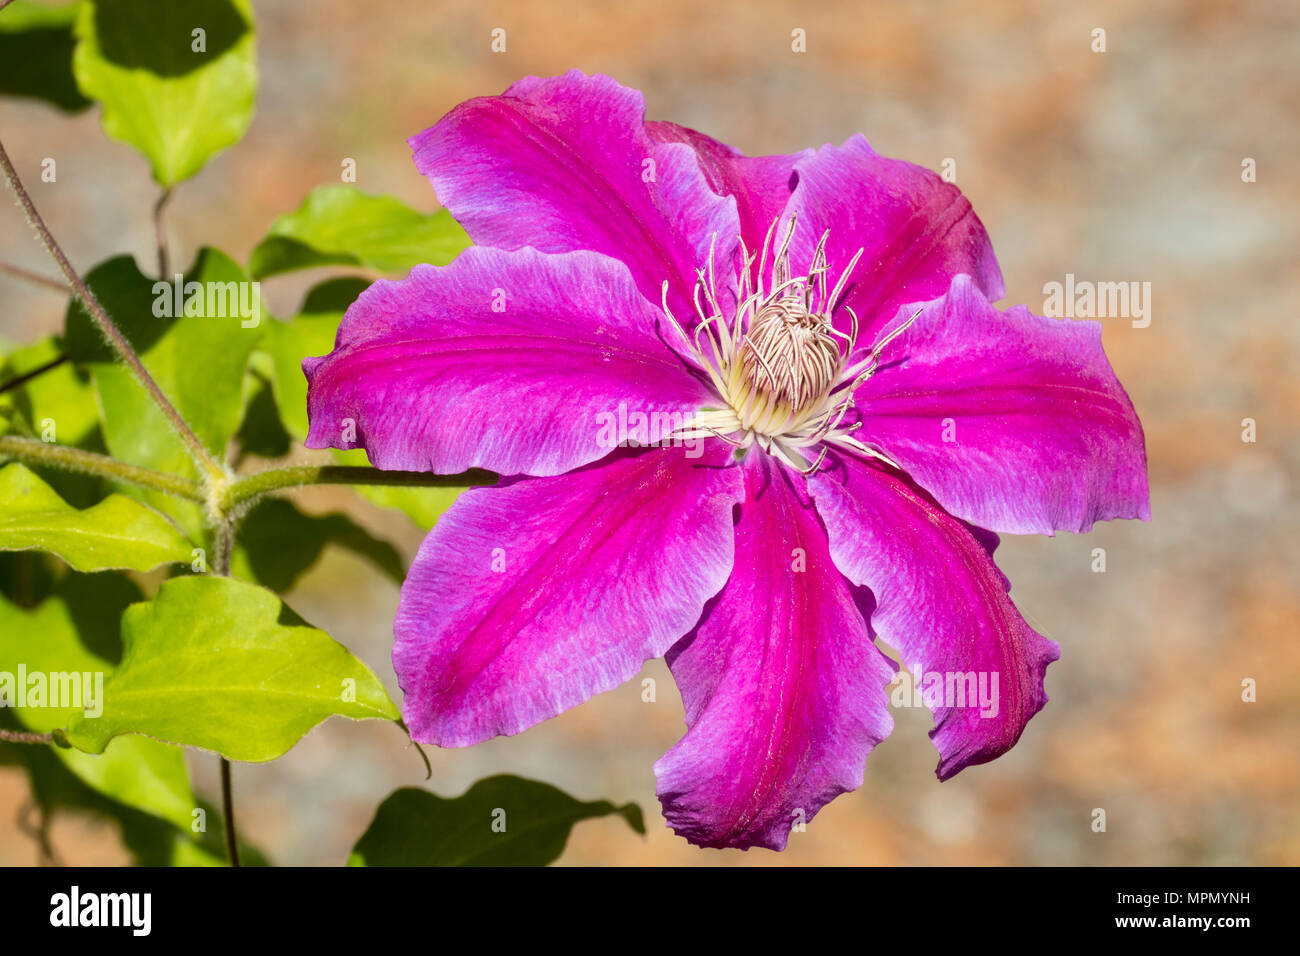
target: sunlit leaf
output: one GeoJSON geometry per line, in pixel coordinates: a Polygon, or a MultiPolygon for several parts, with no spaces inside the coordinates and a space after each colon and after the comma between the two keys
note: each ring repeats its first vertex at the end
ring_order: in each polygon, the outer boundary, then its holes
{"type": "Polygon", "coordinates": [[[151,602],[130,607],[122,618],[123,661],[106,686],[104,714],[95,719],[74,715],[66,734],[69,744],[97,754],[117,735],[135,733],[218,752],[233,760],[256,762],[275,759],[295,744],[306,732],[329,716],[398,719],[399,713],[376,676],[329,635],[306,624],[268,590],[228,578],[197,576],[169,579],[151,602]]]}
{"type": "Polygon", "coordinates": [[[80,572],[119,568],[146,571],[165,563],[190,561],[192,546],[165,518],[131,498],[116,493],[82,511],[68,504],[47,484],[21,464],[13,463],[0,468],[0,551],[41,550],[54,553],[80,572]]]}
{"type": "Polygon", "coordinates": [[[646,833],[641,809],[634,803],[618,806],[607,801],[583,802],[547,784],[510,775],[501,775],[478,781],[461,797],[446,799],[421,789],[403,788],[394,792],[380,805],[369,827],[357,843],[348,862],[352,866],[542,866],[556,860],[563,851],[573,825],[583,820],[617,814],[637,833],[646,833]]]}
{"type": "Polygon", "coordinates": [[[239,141],[251,121],[257,81],[253,20],[250,0],[187,0],[182,4],[153,0],[86,0],[75,23],[77,44],[73,57],[73,71],[82,94],[104,104],[103,127],[108,136],[138,148],[150,161],[156,181],[168,187],[195,174],[213,154],[239,141]]]}
{"type": "MultiPolygon", "coordinates": [[[[125,606],[141,598],[138,588],[116,574],[73,575],[62,580],[55,594],[31,610],[23,610],[0,596],[0,674],[13,675],[13,687],[0,676],[0,699],[28,730],[44,733],[53,731],[79,715],[93,715],[103,707],[103,689],[119,652],[118,623],[125,606]]],[[[114,741],[100,756],[65,748],[54,748],[55,755],[82,783],[122,804],[151,814],[182,828],[190,827],[194,802],[181,749],[143,737],[125,737],[114,741]]]]}
{"type": "Polygon", "coordinates": [[[277,219],[250,257],[249,271],[256,279],[292,270],[325,265],[355,265],[383,272],[404,273],[419,263],[445,265],[470,243],[466,234],[444,209],[432,214],[422,214],[393,197],[367,194],[347,185],[332,185],[315,188],[298,209],[277,219]]]}
{"type": "MultiPolygon", "coordinates": [[[[87,375],[67,361],[41,373],[20,386],[5,391],[0,397],[0,407],[11,405],[36,437],[44,437],[63,445],[80,446],[99,424],[93,386],[87,375]]],[[[52,337],[12,352],[4,358],[0,373],[0,382],[7,382],[40,369],[65,355],[61,343],[52,337]]]]}
{"type": "MultiPolygon", "coordinates": [[[[104,306],[138,350],[145,365],[162,390],[212,455],[221,459],[244,414],[245,369],[265,327],[261,298],[237,264],[217,250],[203,249],[187,272],[179,295],[173,283],[155,283],[141,274],[130,257],[117,257],[92,270],[88,278],[104,306]]],[[[90,361],[101,408],[101,426],[107,447],[115,457],[166,472],[197,477],[187,449],[148,394],[125,366],[108,360],[112,356],[97,345],[87,317],[79,304],[72,306],[67,317],[67,347],[76,359],[90,361]]],[[[140,497],[177,520],[193,536],[200,523],[197,507],[155,492],[141,492],[140,497]]]]}

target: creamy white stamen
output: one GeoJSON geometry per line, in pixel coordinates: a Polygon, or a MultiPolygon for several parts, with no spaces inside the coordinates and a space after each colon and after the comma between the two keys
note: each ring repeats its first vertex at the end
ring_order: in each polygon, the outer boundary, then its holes
{"type": "Polygon", "coordinates": [[[698,269],[693,298],[699,320],[693,335],[688,335],[667,306],[667,281],[663,288],[665,314],[709,377],[724,406],[701,411],[674,436],[684,439],[716,435],[743,449],[755,444],[806,474],[816,470],[827,452],[824,443],[838,444],[898,467],[886,455],[851,436],[862,423],[840,428],[857,388],[876,371],[882,350],[920,315],[920,309],[877,343],[869,353],[848,369],[846,360],[854,353],[858,331],[858,317],[846,306],[852,320],[848,336],[835,328],[831,315],[863,251],[858,250],[828,290],[826,248],[829,232],[822,234],[805,274],[793,277],[788,254],[797,220],[792,212],[779,247],[774,249],[770,277],[766,261],[778,223],[774,221],[757,256],[740,243],[741,275],[737,306],[732,317],[725,316],[718,300],[714,266],[715,236],[706,267],[698,269]],[[815,460],[809,463],[802,450],[823,445],[815,460]]]}

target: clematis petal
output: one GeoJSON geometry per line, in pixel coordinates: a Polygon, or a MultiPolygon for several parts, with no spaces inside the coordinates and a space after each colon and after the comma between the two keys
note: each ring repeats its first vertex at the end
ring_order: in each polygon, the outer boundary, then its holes
{"type": "Polygon", "coordinates": [[[790,155],[746,156],[736,149],[695,130],[669,122],[657,121],[645,124],[650,137],[656,141],[685,143],[695,150],[700,165],[712,189],[721,196],[734,196],[737,202],[742,236],[751,253],[759,250],[771,225],[785,210],[797,180],[794,170],[796,161],[813,155],[811,148],[790,155]]]}
{"type": "Polygon", "coordinates": [[[1014,746],[1028,721],[1048,700],[1042,683],[1047,665],[1059,657],[1059,647],[1030,628],[1008,596],[1009,584],[991,558],[997,536],[968,528],[894,470],[832,452],[820,472],[809,479],[809,488],[829,534],[830,552],[837,567],[854,583],[869,588],[878,602],[871,621],[883,641],[897,650],[906,669],[927,683],[937,674],[944,694],[927,702],[936,720],[930,736],[941,754],[938,777],[946,780],[969,765],[990,761],[1014,746]]]}
{"type": "Polygon", "coordinates": [[[1087,531],[1096,520],[1150,517],[1143,431],[1133,407],[1103,353],[1099,323],[1040,318],[1022,306],[1003,311],[993,308],[968,276],[958,276],[945,297],[927,304],[915,322],[889,347],[880,370],[856,392],[857,413],[863,425],[857,436],[879,447],[895,460],[951,514],[999,533],[1051,533],[1055,530],[1087,531]]]}
{"type": "Polygon", "coordinates": [[[702,846],[784,848],[792,824],[810,818],[836,795],[861,786],[866,755],[893,728],[884,690],[895,671],[874,643],[848,584],[832,563],[824,530],[803,487],[805,479],[763,455],[752,451],[745,464],[746,496],[735,531],[735,568],[725,588],[710,604],[697,628],[670,651],[667,658],[684,700],[688,733],[654,766],[666,821],[677,833],[702,846]]]}
{"type": "MultiPolygon", "coordinates": [[[[636,414],[689,416],[712,395],[655,332],[663,316],[640,295],[624,265],[588,251],[559,255],[470,247],[447,267],[417,266],[404,281],[377,281],[347,310],[334,350],[327,357],[306,359],[310,429],[306,444],[311,448],[364,446],[376,467],[454,473],[473,466],[507,474],[558,474],[601,457],[628,436],[620,423],[636,414]]],[[[658,440],[647,428],[643,442],[658,440]]]]}
{"type": "Polygon", "coordinates": [[[520,479],[463,493],[425,539],[405,581],[396,617],[393,662],[405,697],[402,714],[415,740],[445,746],[467,746],[497,735],[518,733],[634,676],[646,660],[661,655],[695,624],[705,602],[723,586],[732,567],[732,507],[743,498],[743,480],[722,441],[712,441],[693,459],[680,447],[620,452],[601,462],[559,477],[520,479]]]}
{"type": "Polygon", "coordinates": [[[438,197],[477,244],[515,250],[528,245],[549,253],[588,249],[625,261],[647,300],[660,303],[663,283],[669,281],[670,306],[683,323],[695,313],[690,294],[716,234],[718,264],[729,263],[739,226],[734,200],[711,191],[692,148],[685,144],[653,141],[645,130],[643,94],[602,75],[587,76],[576,70],[559,77],[521,79],[502,95],[472,99],[456,107],[435,125],[409,140],[418,169],[429,178],[438,197]]]}
{"type": "Polygon", "coordinates": [[[796,233],[791,248],[792,263],[810,262],[814,246],[829,229],[826,252],[833,282],[861,248],[864,252],[851,275],[834,320],[845,334],[851,330],[850,308],[860,319],[859,347],[869,349],[894,319],[901,305],[942,297],[955,274],[968,273],[990,300],[1000,299],[1006,292],[987,232],[960,190],[919,165],[879,156],[859,134],[840,146],[826,145],[794,165],[799,179],[788,208],[797,215],[796,233]]]}

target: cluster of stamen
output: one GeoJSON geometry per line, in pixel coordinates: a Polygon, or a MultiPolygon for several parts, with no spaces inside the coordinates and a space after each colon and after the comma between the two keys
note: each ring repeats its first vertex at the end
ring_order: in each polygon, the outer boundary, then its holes
{"type": "Polygon", "coordinates": [[[821,236],[805,274],[792,275],[789,252],[797,220],[792,213],[779,245],[772,248],[778,222],[773,221],[760,251],[752,254],[740,240],[740,278],[737,307],[727,317],[719,301],[714,267],[715,235],[706,266],[698,269],[693,298],[698,320],[692,334],[688,334],[667,306],[668,283],[663,286],[665,314],[711,381],[725,407],[703,409],[674,436],[684,439],[715,435],[743,449],[755,444],[806,474],[816,470],[826,455],[825,443],[837,444],[894,465],[883,453],[852,436],[862,423],[841,427],[858,387],[876,371],[883,348],[915,320],[920,310],[879,341],[863,358],[855,357],[859,320],[850,307],[851,330],[847,335],[835,327],[831,316],[863,251],[857,251],[831,286],[826,251],[829,230],[821,236]],[[804,450],[823,445],[811,463],[804,450]],[[769,248],[773,252],[770,273],[768,269],[769,248]]]}

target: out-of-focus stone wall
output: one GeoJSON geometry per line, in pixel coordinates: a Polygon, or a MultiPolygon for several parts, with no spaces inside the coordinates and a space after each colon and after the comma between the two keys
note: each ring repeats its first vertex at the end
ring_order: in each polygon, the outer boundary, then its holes
{"type": "MultiPolygon", "coordinates": [[[[680,703],[661,662],[645,668],[660,686],[657,703],[642,703],[639,679],[525,734],[461,751],[432,752],[435,790],[452,795],[487,773],[514,772],[547,780],[581,797],[640,801],[651,833],[642,841],[613,819],[579,825],[561,862],[590,864],[815,863],[1165,864],[1300,863],[1300,471],[1300,170],[1300,7],[1280,2],[818,4],[654,2],[384,2],[256,0],[262,82],[256,119],[246,139],[178,190],[169,214],[177,262],[207,243],[244,258],[273,217],[296,206],[310,186],[337,181],[342,158],[356,159],[359,187],[435,209],[433,193],[411,165],[405,140],[465,97],[498,92],[524,73],[605,72],[645,92],[650,115],[697,127],[750,153],[783,152],[864,133],[878,151],[938,169],[946,158],[991,234],[1008,284],[1008,301],[1044,311],[1044,283],[1066,279],[1150,282],[1150,327],[1104,318],[1104,344],[1147,429],[1153,522],[1103,525],[1086,537],[1006,538],[997,556],[1023,612],[1063,649],[1046,680],[1051,700],[1010,755],[939,785],[925,712],[896,711],[896,731],[868,760],[864,787],[831,803],[783,854],[697,851],[662,828],[650,766],[682,732],[680,703]],[[507,53],[489,52],[491,28],[507,29],[507,53]],[[1258,702],[1241,701],[1242,679],[1258,681],[1258,702]],[[1242,419],[1257,421],[1258,442],[1241,442],[1242,419]],[[791,52],[792,29],[806,30],[807,53],[791,52]],[[1257,182],[1242,182],[1243,158],[1257,160],[1257,182]],[[1096,547],[1107,549],[1107,572],[1090,571],[1096,547]],[[1107,833],[1090,830],[1096,807],[1107,810],[1107,833]],[[1093,53],[1093,28],[1106,29],[1106,53],[1093,53]]],[[[392,726],[335,722],[318,729],[279,763],[235,769],[242,831],[281,863],[339,863],[391,788],[422,783],[423,765],[392,726]]],[[[0,136],[79,266],[125,251],[150,261],[152,188],[144,160],[102,137],[94,111],[68,118],[43,105],[0,102],[0,136]],[[42,156],[59,157],[58,183],[39,183],[42,156]]],[[[396,588],[350,558],[333,554],[291,599],[298,611],[352,647],[395,687],[388,659],[396,588]]],[[[0,277],[0,337],[19,340],[59,328],[60,297],[0,277]]],[[[0,766],[0,863],[33,862],[36,849],[11,823],[27,795],[21,775],[0,766]]],[[[122,860],[107,826],[64,818],[52,836],[68,862],[122,860]]],[[[0,208],[0,260],[50,272],[16,208],[0,208]]],[[[355,512],[414,551],[419,539],[400,520],[357,505],[355,512]]],[[[274,309],[291,313],[308,280],[288,277],[266,287],[274,309]]],[[[192,760],[201,792],[216,797],[214,757],[192,760]]],[[[308,497],[313,508],[352,506],[337,489],[308,497]]]]}

